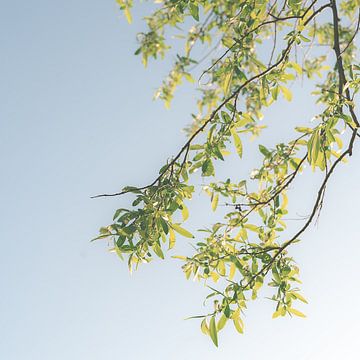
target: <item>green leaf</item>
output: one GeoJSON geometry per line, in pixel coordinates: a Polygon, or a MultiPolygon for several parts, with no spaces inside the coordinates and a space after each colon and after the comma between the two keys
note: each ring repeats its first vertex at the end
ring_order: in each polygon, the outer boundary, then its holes
{"type": "Polygon", "coordinates": [[[217,345],[218,347],[218,342],[217,331],[215,317],[216,316],[212,316],[210,321],[209,328],[210,336],[212,340],[216,347],[217,345]]]}
{"type": "Polygon", "coordinates": [[[183,75],[186,79],[188,82],[193,83],[195,82],[194,78],[192,77],[190,73],[184,73],[183,75]]]}
{"type": "Polygon", "coordinates": [[[240,80],[242,80],[246,81],[247,79],[247,78],[243,71],[241,71],[241,69],[237,66],[236,65],[235,69],[234,69],[237,76],[240,80]]]}
{"type": "Polygon", "coordinates": [[[225,309],[224,310],[224,315],[228,318],[232,317],[231,316],[231,310],[229,306],[230,305],[226,305],[225,309]]]}
{"type": "Polygon", "coordinates": [[[118,218],[121,213],[122,212],[127,210],[122,208],[121,209],[117,209],[113,217],[114,222],[117,218],[118,218]]]}
{"type": "Polygon", "coordinates": [[[319,156],[320,148],[320,137],[319,132],[317,129],[312,135],[308,143],[308,156],[310,164],[314,166],[319,156]]]}
{"type": "Polygon", "coordinates": [[[152,248],[153,248],[154,251],[156,255],[162,259],[164,259],[164,255],[162,250],[160,246],[159,247],[158,243],[155,243],[152,248]]]}
{"type": "Polygon", "coordinates": [[[91,242],[102,239],[109,238],[107,237],[111,236],[110,232],[109,234],[103,234],[96,237],[90,240],[91,242]]]}
{"type": "Polygon", "coordinates": [[[259,146],[259,150],[263,155],[267,157],[271,155],[271,152],[264,146],[260,144],[259,146]]]}
{"type": "Polygon", "coordinates": [[[232,255],[230,256],[230,260],[236,267],[240,272],[244,269],[243,268],[239,260],[236,256],[232,255]]]}
{"type": "Polygon", "coordinates": [[[206,159],[202,165],[202,175],[205,176],[211,176],[215,174],[214,167],[212,161],[209,159],[206,159]]]}
{"type": "Polygon", "coordinates": [[[195,20],[198,21],[199,21],[199,8],[197,4],[190,2],[189,7],[190,13],[195,20]]]}
{"type": "Polygon", "coordinates": [[[124,260],[122,253],[115,240],[114,243],[115,251],[118,256],[121,260],[124,260]]]}
{"type": "Polygon", "coordinates": [[[240,138],[234,129],[233,130],[232,128],[231,133],[233,137],[234,142],[236,150],[240,158],[242,157],[243,150],[242,143],[240,138]]]}
{"type": "Polygon", "coordinates": [[[227,112],[223,111],[221,111],[221,117],[223,118],[224,122],[229,123],[231,122],[231,117],[227,112]]]}
{"type": "Polygon", "coordinates": [[[217,331],[221,331],[224,327],[225,326],[227,321],[227,317],[223,314],[218,322],[217,327],[217,331]]]}
{"type": "Polygon", "coordinates": [[[295,130],[299,132],[309,134],[313,132],[313,129],[306,127],[295,127],[295,130]]]}
{"type": "Polygon", "coordinates": [[[190,150],[200,150],[204,148],[204,146],[199,144],[195,144],[190,146],[190,150]]]}
{"type": "Polygon", "coordinates": [[[302,41],[307,42],[311,42],[311,40],[307,38],[300,34],[299,35],[302,41]]]}
{"type": "Polygon", "coordinates": [[[279,86],[276,86],[271,89],[272,98],[275,100],[277,100],[279,92],[279,86]]]}
{"type": "Polygon", "coordinates": [[[161,226],[165,233],[166,234],[168,234],[169,228],[167,222],[161,217],[159,217],[159,219],[161,226]]]}
{"type": "Polygon", "coordinates": [[[194,236],[188,231],[177,224],[171,224],[171,226],[175,231],[181,235],[186,237],[189,238],[194,238],[194,236]]]}
{"type": "Polygon", "coordinates": [[[214,145],[213,149],[212,149],[214,154],[215,154],[217,158],[222,159],[220,160],[224,161],[224,158],[218,146],[216,145],[214,145]]]}
{"type": "Polygon", "coordinates": [[[278,283],[282,282],[281,281],[281,279],[275,264],[272,267],[272,274],[274,278],[274,280],[278,283]]]}

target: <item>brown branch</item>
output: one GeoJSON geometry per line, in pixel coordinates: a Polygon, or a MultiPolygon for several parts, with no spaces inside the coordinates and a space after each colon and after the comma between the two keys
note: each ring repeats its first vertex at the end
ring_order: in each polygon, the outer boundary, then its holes
{"type": "MultiPolygon", "coordinates": [[[[342,58],[342,54],[340,48],[339,24],[339,20],[336,2],[336,0],[331,0],[331,6],[333,15],[334,35],[334,43],[333,48],[335,52],[336,56],[337,65],[339,78],[339,94],[342,94],[344,90],[344,86],[345,86],[347,82],[344,69],[342,58]]],[[[349,110],[352,118],[357,127],[360,127],[360,124],[355,113],[352,105],[348,103],[349,110]]],[[[345,93],[347,100],[351,101],[351,96],[349,88],[346,88],[345,93]]]]}

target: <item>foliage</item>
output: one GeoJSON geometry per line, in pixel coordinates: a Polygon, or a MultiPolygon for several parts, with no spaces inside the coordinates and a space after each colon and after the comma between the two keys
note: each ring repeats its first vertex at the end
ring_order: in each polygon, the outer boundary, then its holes
{"type": "MultiPolygon", "coordinates": [[[[252,172],[250,179],[210,182],[203,187],[210,197],[212,210],[216,212],[219,201],[227,202],[230,210],[222,220],[203,230],[204,238],[195,242],[193,256],[175,256],[183,262],[183,269],[187,278],[193,277],[206,283],[211,291],[207,298],[212,298],[214,306],[211,312],[202,316],[201,329],[218,346],[218,333],[230,320],[241,334],[245,328],[241,317],[249,301],[256,299],[259,291],[265,283],[274,289],[272,299],[275,304],[273,317],[292,315],[305,317],[295,306],[296,301],[307,302],[297,288],[299,270],[288,251],[314,219],[321,207],[328,180],[339,164],[351,155],[359,126],[355,110],[354,99],[360,88],[360,65],[356,60],[355,40],[359,29],[360,15],[360,0],[343,0],[337,4],[335,0],[329,2],[300,0],[241,0],[161,0],[155,2],[156,10],[145,18],[148,30],[138,35],[139,47],[136,51],[146,67],[150,58],[162,58],[170,48],[168,41],[170,29],[181,32],[177,37],[183,42],[184,52],[177,55],[173,68],[162,84],[156,95],[169,106],[177,86],[184,80],[193,81],[194,68],[204,67],[200,79],[208,79],[206,86],[200,86],[201,96],[198,101],[199,113],[193,115],[194,121],[187,129],[188,139],[182,148],[161,168],[158,176],[151,184],[141,187],[126,187],[118,193],[97,196],[116,196],[131,192],[135,198],[131,208],[116,210],[112,224],[101,229],[97,239],[111,239],[120,258],[126,257],[130,270],[157,257],[164,258],[164,248],[174,248],[177,236],[195,238],[183,225],[189,216],[187,205],[195,190],[192,180],[194,172],[199,169],[204,179],[214,177],[217,161],[223,161],[226,154],[234,149],[241,159],[244,149],[241,140],[247,135],[260,136],[262,111],[283,96],[288,101],[292,101],[291,84],[305,77],[317,81],[315,94],[320,108],[312,128],[296,126],[293,140],[277,144],[270,149],[260,145],[259,150],[263,157],[263,164],[252,172]],[[291,237],[283,238],[282,233],[286,226],[288,187],[304,169],[306,162],[314,170],[323,172],[324,176],[309,217],[298,231],[291,237]],[[205,58],[197,59],[195,50],[205,46],[211,49],[205,58]],[[188,26],[188,31],[180,31],[184,26],[188,26]],[[299,62],[299,53],[305,54],[299,62]]],[[[130,23],[132,0],[117,0],[130,23]]]]}

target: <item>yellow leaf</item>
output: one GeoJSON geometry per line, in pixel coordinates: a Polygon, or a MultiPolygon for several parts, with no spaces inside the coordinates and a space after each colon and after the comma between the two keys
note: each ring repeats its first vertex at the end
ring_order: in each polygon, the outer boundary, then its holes
{"type": "Polygon", "coordinates": [[[257,291],[262,287],[263,283],[259,281],[256,281],[254,287],[252,288],[256,291],[257,291]]]}
{"type": "Polygon", "coordinates": [[[183,204],[182,205],[182,213],[183,221],[186,221],[187,220],[189,216],[189,212],[187,207],[183,204]]]}
{"type": "Polygon", "coordinates": [[[305,303],[309,303],[307,301],[300,293],[296,292],[292,292],[291,294],[293,295],[299,300],[305,303]]]}
{"type": "Polygon", "coordinates": [[[226,268],[224,262],[221,260],[220,260],[217,267],[218,272],[221,276],[225,276],[226,272],[226,268]]]}
{"type": "Polygon", "coordinates": [[[232,134],[236,150],[240,158],[242,157],[243,147],[242,148],[242,143],[240,138],[234,129],[232,131],[231,129],[231,134],[232,134]]]}
{"type": "Polygon", "coordinates": [[[284,98],[288,101],[291,101],[292,99],[292,95],[291,91],[287,88],[283,86],[280,86],[280,89],[283,94],[284,98]]]}
{"type": "Polygon", "coordinates": [[[300,76],[302,73],[302,68],[298,63],[294,62],[293,63],[292,61],[291,66],[300,76]]]}
{"type": "Polygon", "coordinates": [[[342,149],[343,145],[343,143],[340,137],[336,136],[335,135],[335,140],[337,144],[339,149],[342,149]]]}
{"type": "Polygon", "coordinates": [[[303,317],[304,318],[306,317],[305,314],[304,314],[298,310],[293,308],[289,308],[289,312],[299,317],[303,317]]]}
{"type": "Polygon", "coordinates": [[[194,236],[188,231],[177,224],[171,224],[171,227],[177,232],[181,235],[182,235],[188,238],[194,238],[194,236]]]}
{"type": "Polygon", "coordinates": [[[176,259],[185,260],[183,261],[187,260],[187,257],[183,256],[175,255],[176,256],[172,256],[172,258],[176,259]]]}
{"type": "Polygon", "coordinates": [[[218,205],[219,195],[217,194],[215,194],[212,199],[211,206],[213,211],[216,211],[217,205],[218,205]]]}
{"type": "Polygon", "coordinates": [[[215,316],[212,316],[210,320],[210,329],[209,327],[210,336],[215,345],[218,346],[217,330],[216,327],[215,316]]]}
{"type": "Polygon", "coordinates": [[[132,22],[132,18],[131,13],[129,7],[127,7],[124,9],[124,13],[127,20],[130,25],[132,22]]]}
{"type": "Polygon", "coordinates": [[[258,232],[258,226],[251,224],[245,224],[245,225],[244,227],[252,231],[257,232],[258,232]]]}
{"type": "MultiPolygon", "coordinates": [[[[244,330],[244,326],[243,322],[240,317],[239,315],[235,316],[233,314],[233,322],[236,329],[239,333],[243,334],[244,330]]],[[[234,314],[239,310],[240,309],[237,309],[234,314]]]]}
{"type": "Polygon", "coordinates": [[[166,243],[166,237],[165,233],[161,233],[162,242],[165,243],[166,243]]]}
{"type": "Polygon", "coordinates": [[[172,249],[174,247],[176,239],[175,241],[175,233],[173,229],[171,228],[169,228],[169,249],[172,249]]]}
{"type": "Polygon", "coordinates": [[[240,308],[237,308],[232,314],[232,319],[238,319],[240,316],[240,310],[241,312],[240,308]]]}
{"type": "Polygon", "coordinates": [[[229,276],[229,280],[232,280],[234,277],[236,271],[236,267],[234,263],[231,263],[230,268],[229,276]]]}
{"type": "Polygon", "coordinates": [[[210,273],[210,275],[213,281],[216,282],[218,281],[220,277],[217,273],[213,271],[213,272],[210,273]]]}
{"type": "Polygon", "coordinates": [[[231,152],[227,150],[221,149],[220,151],[223,156],[228,156],[232,153],[231,152]]]}
{"type": "Polygon", "coordinates": [[[225,97],[228,93],[230,86],[233,74],[233,71],[231,71],[227,74],[226,75],[222,86],[225,97]]]}
{"type": "Polygon", "coordinates": [[[209,335],[209,329],[206,322],[206,319],[203,319],[201,323],[201,330],[205,335],[209,335]]]}
{"type": "Polygon", "coordinates": [[[273,320],[274,319],[280,316],[281,315],[281,311],[279,310],[278,310],[274,312],[272,316],[273,320]]]}
{"type": "Polygon", "coordinates": [[[282,192],[283,201],[281,207],[281,209],[286,209],[288,204],[288,198],[285,192],[282,192]]]}

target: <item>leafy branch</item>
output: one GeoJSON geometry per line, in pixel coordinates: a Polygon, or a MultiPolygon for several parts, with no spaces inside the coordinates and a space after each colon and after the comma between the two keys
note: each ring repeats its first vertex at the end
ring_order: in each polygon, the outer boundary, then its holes
{"type": "MultiPolygon", "coordinates": [[[[276,144],[272,149],[259,144],[259,150],[263,157],[262,165],[250,173],[250,179],[217,181],[204,184],[203,189],[210,198],[212,211],[216,211],[224,199],[223,220],[201,230],[204,236],[192,244],[194,251],[191,256],[173,256],[183,262],[182,268],[186,276],[202,281],[212,290],[206,299],[213,299],[213,309],[194,318],[202,318],[201,329],[218,346],[218,333],[230,319],[239,333],[245,331],[242,316],[250,299],[255,300],[265,282],[275,290],[271,300],[277,303],[273,317],[289,315],[304,317],[303,313],[293,307],[295,301],[307,302],[297,286],[299,270],[289,253],[290,245],[295,244],[321,211],[328,182],[341,162],[352,156],[360,125],[355,108],[355,98],[360,90],[360,65],[356,61],[356,37],[359,31],[360,14],[356,0],[342,1],[338,11],[336,0],[320,4],[320,0],[262,1],[232,1],[166,0],[146,21],[149,29],[139,37],[140,46],[135,54],[141,54],[145,66],[150,58],[163,57],[170,47],[166,42],[166,28],[178,29],[188,18],[194,23],[185,34],[185,54],[176,56],[175,65],[159,90],[160,97],[168,105],[182,79],[193,80],[192,69],[206,61],[200,79],[206,74],[210,78],[207,86],[200,88],[201,95],[198,101],[198,114],[193,114],[193,124],[187,129],[188,138],[178,152],[160,169],[159,174],[150,184],[141,187],[127,186],[119,192],[100,194],[92,198],[111,197],[132,193],[135,197],[131,209],[117,209],[114,215],[113,223],[100,229],[100,234],[96,239],[109,239],[113,244],[113,250],[121,258],[127,257],[129,270],[151,261],[156,256],[163,259],[165,243],[171,249],[175,247],[177,235],[195,240],[194,235],[182,226],[190,216],[187,204],[195,190],[192,176],[199,168],[204,179],[215,176],[216,170],[215,161],[224,161],[232,149],[241,158],[245,150],[242,141],[244,135],[260,136],[264,126],[259,123],[263,116],[262,109],[278,101],[280,94],[289,102],[293,96],[287,84],[304,77],[314,81],[315,77],[322,77],[314,92],[322,111],[315,117],[316,125],[311,128],[299,126],[294,129],[301,134],[293,140],[276,144]],[[305,163],[314,171],[324,172],[324,176],[314,201],[310,215],[294,235],[284,236],[288,211],[288,193],[299,174],[305,172],[305,163]],[[214,47],[224,46],[220,55],[206,58],[214,53],[214,48],[198,62],[189,56],[196,47],[209,46],[214,39],[219,39],[214,47]],[[327,8],[332,11],[332,23],[318,16],[327,8]],[[335,52],[335,62],[330,62],[327,50],[335,52]],[[268,38],[274,39],[270,47],[263,45],[268,38]],[[303,61],[299,63],[299,52],[305,51],[303,61]],[[222,290],[216,289],[212,283],[222,285],[222,290]],[[346,149],[343,145],[343,138],[348,139],[346,149]],[[350,138],[343,135],[345,128],[350,138]],[[324,47],[325,54],[318,55],[324,47]]],[[[117,0],[130,20],[131,1],[117,0]]]]}

